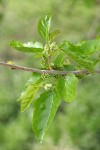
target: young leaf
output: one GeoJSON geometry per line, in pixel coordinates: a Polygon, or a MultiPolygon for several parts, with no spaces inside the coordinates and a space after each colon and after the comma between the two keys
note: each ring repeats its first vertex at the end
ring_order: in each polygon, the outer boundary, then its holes
{"type": "Polygon", "coordinates": [[[79,68],[83,68],[87,69],[92,72],[93,72],[94,62],[90,57],[86,56],[80,48],[80,46],[76,46],[72,44],[70,44],[70,43],[66,41],[62,43],[62,46],[61,44],[59,48],[64,52],[68,55],[67,56],[77,63],[77,64],[79,68]]]}
{"type": "Polygon", "coordinates": [[[49,34],[49,40],[51,41],[61,32],[58,30],[56,30],[52,32],[49,34]]]}
{"type": "Polygon", "coordinates": [[[81,50],[84,51],[85,56],[86,55],[89,55],[95,52],[100,51],[100,39],[94,39],[96,40],[92,40],[83,42],[83,44],[81,46],[81,50]]]}
{"type": "Polygon", "coordinates": [[[60,52],[54,61],[54,66],[57,67],[63,67],[63,66],[65,59],[65,54],[62,52],[61,54],[60,52]]]}
{"type": "Polygon", "coordinates": [[[78,81],[78,80],[77,76],[76,78],[74,74],[69,74],[65,76],[67,77],[63,78],[64,77],[59,78],[58,83],[58,87],[59,91],[61,94],[62,99],[67,102],[72,102],[74,100],[76,93],[76,89],[78,81]]]}
{"type": "Polygon", "coordinates": [[[39,34],[45,39],[47,40],[49,37],[49,33],[50,25],[52,16],[51,12],[50,14],[48,14],[44,16],[39,20],[37,29],[38,29],[39,34]]]}
{"type": "Polygon", "coordinates": [[[21,111],[23,111],[27,109],[30,105],[36,94],[39,88],[39,84],[41,83],[41,75],[36,73],[33,73],[32,78],[31,76],[30,81],[29,79],[26,85],[25,91],[23,91],[19,99],[17,100],[21,100],[21,111]]]}
{"type": "Polygon", "coordinates": [[[40,97],[35,101],[34,105],[33,120],[33,129],[35,134],[41,143],[43,139],[45,134],[47,131],[55,115],[59,105],[60,105],[60,97],[58,91],[56,89],[52,91],[48,91],[40,95],[40,97]]]}
{"type": "Polygon", "coordinates": [[[10,46],[14,47],[16,50],[25,52],[30,53],[42,52],[43,50],[43,45],[41,43],[37,42],[33,43],[34,42],[22,43],[18,41],[11,41],[10,44],[10,46]]]}

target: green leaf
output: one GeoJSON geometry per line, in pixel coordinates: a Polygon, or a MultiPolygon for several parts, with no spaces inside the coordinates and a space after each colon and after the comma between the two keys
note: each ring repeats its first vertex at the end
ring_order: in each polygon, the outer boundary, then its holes
{"type": "Polygon", "coordinates": [[[59,67],[63,67],[63,66],[65,59],[65,55],[62,51],[61,54],[60,52],[54,61],[54,66],[58,68],[59,67]]]}
{"type": "Polygon", "coordinates": [[[56,30],[52,32],[49,34],[49,40],[51,41],[61,32],[58,30],[56,30]]]}
{"type": "Polygon", "coordinates": [[[73,65],[67,64],[69,65],[64,65],[63,67],[65,71],[75,71],[76,69],[73,65]]]}
{"type": "Polygon", "coordinates": [[[34,42],[22,43],[18,41],[11,41],[10,44],[10,46],[14,47],[16,50],[25,52],[30,53],[42,52],[43,50],[43,45],[41,43],[37,42],[33,43],[34,42]]]}
{"type": "Polygon", "coordinates": [[[74,74],[68,74],[68,76],[67,74],[65,78],[63,77],[59,78],[58,83],[58,87],[59,91],[61,94],[62,99],[67,102],[72,102],[74,99],[76,95],[76,89],[78,81],[78,80],[77,76],[76,78],[74,74]]]}
{"type": "Polygon", "coordinates": [[[38,23],[38,28],[37,26],[38,31],[41,36],[42,37],[47,40],[48,40],[49,36],[49,32],[50,26],[52,15],[51,13],[50,13],[46,15],[41,18],[38,23]]]}
{"type": "Polygon", "coordinates": [[[40,95],[40,97],[35,101],[34,105],[33,120],[33,129],[35,134],[41,143],[43,140],[44,136],[46,133],[55,115],[59,105],[60,105],[60,97],[58,92],[55,88],[53,91],[48,91],[40,95]]]}
{"type": "Polygon", "coordinates": [[[79,69],[80,67],[80,69],[83,68],[87,69],[92,72],[93,72],[94,68],[93,69],[94,65],[94,62],[90,57],[86,56],[82,50],[81,51],[80,46],[76,46],[72,44],[70,44],[70,43],[66,41],[62,43],[59,47],[61,50],[67,54],[67,56],[77,63],[79,69]]]}
{"type": "Polygon", "coordinates": [[[22,112],[28,108],[33,100],[39,88],[39,86],[41,82],[42,78],[41,80],[41,75],[36,73],[33,73],[32,77],[31,77],[29,81],[28,79],[28,82],[26,84],[25,90],[22,92],[20,98],[17,100],[21,100],[21,110],[22,112]]]}
{"type": "Polygon", "coordinates": [[[89,55],[95,52],[100,51],[100,39],[95,39],[97,40],[84,41],[82,45],[81,44],[81,49],[84,53],[85,55],[89,55]]]}

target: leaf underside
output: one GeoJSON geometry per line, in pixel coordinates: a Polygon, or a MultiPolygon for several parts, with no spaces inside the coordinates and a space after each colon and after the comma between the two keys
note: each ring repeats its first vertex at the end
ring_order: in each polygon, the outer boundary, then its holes
{"type": "Polygon", "coordinates": [[[28,108],[33,100],[39,88],[39,85],[41,81],[41,76],[38,74],[37,73],[33,73],[32,78],[31,76],[30,81],[29,79],[26,85],[25,89],[21,94],[20,98],[17,100],[21,100],[21,110],[22,112],[28,108]]]}

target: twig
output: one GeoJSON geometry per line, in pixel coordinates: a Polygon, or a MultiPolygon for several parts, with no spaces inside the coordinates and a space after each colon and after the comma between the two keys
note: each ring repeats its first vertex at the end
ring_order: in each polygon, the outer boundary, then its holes
{"type": "MultiPolygon", "coordinates": [[[[0,66],[3,66],[8,67],[15,70],[21,70],[25,71],[34,72],[41,74],[55,74],[62,75],[66,75],[70,73],[72,73],[76,75],[83,74],[90,74],[90,72],[86,70],[82,70],[72,71],[65,71],[51,70],[41,70],[33,68],[24,67],[12,64],[9,64],[4,62],[0,62],[0,66]]],[[[95,70],[94,73],[100,73],[100,70],[95,70]]]]}

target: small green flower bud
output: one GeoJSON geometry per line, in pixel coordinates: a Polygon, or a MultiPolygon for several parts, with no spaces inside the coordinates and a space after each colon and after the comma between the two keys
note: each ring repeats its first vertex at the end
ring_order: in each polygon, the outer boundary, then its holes
{"type": "Polygon", "coordinates": [[[46,89],[44,90],[48,90],[52,88],[52,84],[46,84],[44,88],[46,89]]]}

